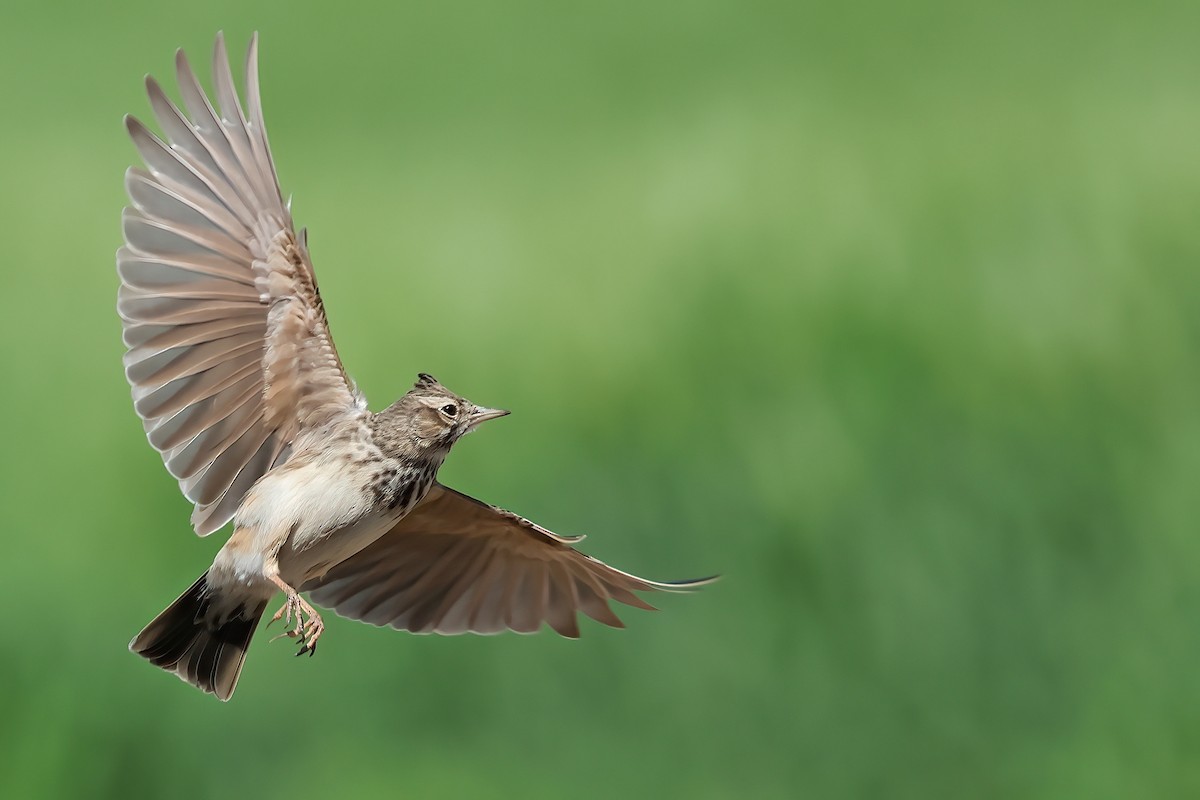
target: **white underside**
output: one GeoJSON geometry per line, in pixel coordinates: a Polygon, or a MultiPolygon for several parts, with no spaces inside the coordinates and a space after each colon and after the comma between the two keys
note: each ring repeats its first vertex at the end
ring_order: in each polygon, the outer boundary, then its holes
{"type": "Polygon", "coordinates": [[[331,464],[320,458],[301,465],[293,462],[264,476],[250,491],[235,516],[235,533],[215,558],[208,581],[214,590],[236,596],[267,598],[279,590],[270,579],[275,574],[295,590],[373,542],[389,530],[401,516],[397,513],[375,511],[373,496],[364,479],[364,469],[331,464]]]}

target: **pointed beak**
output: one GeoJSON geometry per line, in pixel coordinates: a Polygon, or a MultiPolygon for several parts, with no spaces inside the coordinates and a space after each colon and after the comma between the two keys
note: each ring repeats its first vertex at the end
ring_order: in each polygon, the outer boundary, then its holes
{"type": "Polygon", "coordinates": [[[508,415],[511,412],[507,410],[476,407],[470,417],[469,426],[468,430],[473,430],[483,422],[508,415]]]}

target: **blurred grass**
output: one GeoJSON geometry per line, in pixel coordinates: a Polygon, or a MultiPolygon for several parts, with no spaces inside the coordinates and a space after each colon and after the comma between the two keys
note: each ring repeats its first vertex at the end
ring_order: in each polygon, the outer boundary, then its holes
{"type": "Polygon", "coordinates": [[[7,796],[292,796],[299,792],[436,796],[1190,797],[1200,790],[1197,661],[1200,342],[1200,117],[1195,4],[1011,4],[987,10],[955,4],[612,3],[572,9],[544,3],[399,4],[385,13],[306,3],[216,3],[178,8],[154,4],[9,9],[0,30],[0,85],[10,113],[0,163],[7,267],[0,358],[7,380],[0,522],[9,540],[0,600],[7,617],[0,671],[0,794],[7,796]],[[540,637],[421,639],[334,620],[321,658],[297,663],[286,648],[257,643],[236,700],[225,707],[148,668],[123,649],[130,636],[202,570],[221,542],[188,533],[187,506],[140,433],[121,373],[112,253],[118,245],[122,171],[135,155],[118,122],[125,111],[148,117],[139,75],[169,76],[172,49],[183,44],[202,65],[219,28],[237,51],[261,29],[264,103],[282,181],[310,237],[334,331],[347,365],[378,408],[426,369],[471,398],[517,412],[457,450],[442,474],[448,483],[568,533],[589,532],[588,552],[652,578],[725,572],[726,580],[695,598],[665,598],[661,615],[629,614],[623,633],[587,626],[579,643],[540,637]]]}

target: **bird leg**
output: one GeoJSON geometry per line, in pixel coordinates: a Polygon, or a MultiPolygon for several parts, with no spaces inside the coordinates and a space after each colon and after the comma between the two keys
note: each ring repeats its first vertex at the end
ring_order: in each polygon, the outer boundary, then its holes
{"type": "Polygon", "coordinates": [[[286,627],[292,625],[293,615],[295,620],[295,627],[285,631],[271,640],[272,641],[286,635],[290,638],[300,638],[301,647],[297,655],[302,655],[307,652],[310,656],[314,654],[318,640],[325,627],[319,614],[298,592],[276,575],[269,578],[286,595],[284,605],[277,611],[268,624],[272,624],[282,618],[286,627]]]}

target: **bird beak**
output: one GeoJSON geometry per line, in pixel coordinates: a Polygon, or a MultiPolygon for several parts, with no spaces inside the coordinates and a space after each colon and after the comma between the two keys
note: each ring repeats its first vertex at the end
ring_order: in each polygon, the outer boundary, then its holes
{"type": "Polygon", "coordinates": [[[506,410],[477,407],[476,406],[470,417],[468,430],[473,430],[484,421],[490,420],[508,415],[510,411],[506,410]]]}

